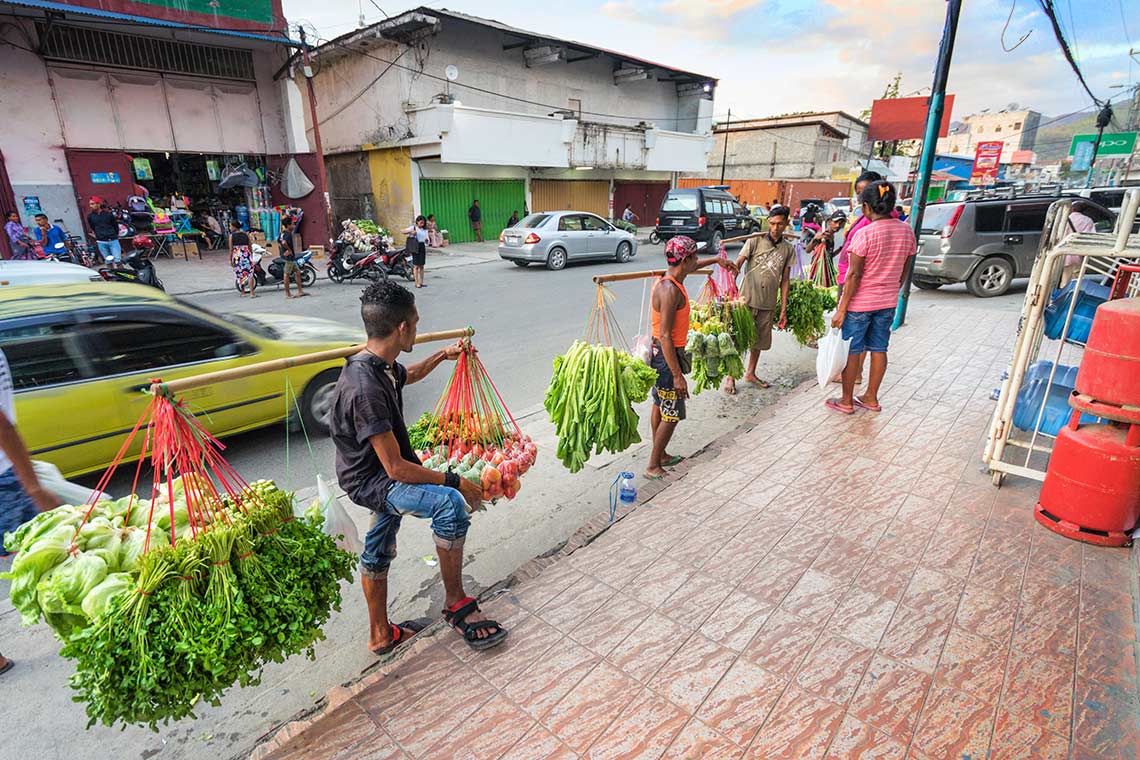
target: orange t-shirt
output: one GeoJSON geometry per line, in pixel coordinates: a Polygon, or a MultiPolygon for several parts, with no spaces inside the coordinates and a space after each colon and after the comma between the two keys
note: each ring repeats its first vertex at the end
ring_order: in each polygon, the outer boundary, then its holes
{"type": "MultiPolygon", "coordinates": [[[[687,292],[680,282],[671,276],[667,276],[658,280],[654,287],[666,280],[673,282],[680,291],[684,299],[684,306],[677,310],[672,330],[672,345],[679,348],[684,347],[687,341],[687,336],[690,326],[690,304],[687,292]]],[[[653,337],[664,343],[663,337],[661,333],[661,313],[651,305],[651,321],[653,337]]]]}

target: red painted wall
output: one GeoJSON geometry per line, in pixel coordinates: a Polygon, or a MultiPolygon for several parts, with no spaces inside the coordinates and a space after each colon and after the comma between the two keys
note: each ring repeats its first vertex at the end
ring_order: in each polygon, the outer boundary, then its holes
{"type": "Polygon", "coordinates": [[[635,223],[639,226],[653,226],[662,202],[669,188],[669,182],[648,182],[614,181],[613,218],[620,219],[626,204],[631,204],[631,210],[640,217],[635,223]]]}
{"type": "Polygon", "coordinates": [[[126,153],[119,151],[76,150],[68,148],[66,155],[80,215],[85,220],[88,213],[88,203],[92,196],[101,197],[112,206],[117,204],[125,206],[127,199],[133,192],[134,184],[131,161],[126,153]],[[94,183],[91,178],[91,173],[107,173],[113,172],[118,174],[119,182],[114,184],[94,183]]]}
{"type": "Polygon", "coordinates": [[[324,201],[323,194],[326,183],[319,175],[317,159],[314,153],[292,155],[274,155],[268,157],[268,166],[273,172],[282,173],[289,158],[294,158],[316,189],[301,199],[290,199],[281,194],[280,187],[275,185],[270,187],[271,201],[274,205],[286,204],[301,208],[304,212],[300,230],[303,243],[306,248],[311,245],[324,245],[327,251],[331,249],[328,232],[329,219],[324,201]]]}

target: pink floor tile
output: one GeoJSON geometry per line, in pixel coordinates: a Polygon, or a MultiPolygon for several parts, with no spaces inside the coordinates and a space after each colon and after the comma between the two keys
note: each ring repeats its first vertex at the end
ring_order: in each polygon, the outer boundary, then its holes
{"type": "Polygon", "coordinates": [[[930,691],[917,729],[913,739],[913,747],[932,758],[984,758],[988,749],[993,727],[995,707],[950,687],[936,684],[930,691]]]}
{"type": "Polygon", "coordinates": [[[897,603],[893,600],[875,593],[852,587],[847,593],[836,612],[828,624],[830,630],[864,647],[873,649],[877,647],[897,607],[897,603]]]}
{"type": "Polygon", "coordinates": [[[728,596],[700,627],[700,633],[709,639],[737,652],[742,651],[759,630],[775,608],[775,604],[763,601],[741,591],[734,591],[728,596]]]}
{"type": "Polygon", "coordinates": [[[990,753],[991,760],[1069,760],[1069,743],[1067,739],[1044,730],[1035,722],[1026,720],[1005,710],[998,710],[990,753]]]}
{"type": "Polygon", "coordinates": [[[1001,701],[1002,707],[1056,734],[1068,737],[1070,732],[1074,681],[1072,666],[1062,666],[1044,659],[1027,657],[1016,653],[1011,658],[1005,687],[1001,701]]]}
{"type": "Polygon", "coordinates": [[[401,663],[394,671],[356,696],[356,702],[375,718],[389,717],[411,707],[428,692],[436,687],[463,666],[447,649],[438,645],[433,645],[401,663]]]}
{"type": "Polygon", "coordinates": [[[849,716],[844,718],[826,755],[826,760],[904,760],[906,753],[906,745],[889,737],[849,716]]]}
{"type": "Polygon", "coordinates": [[[705,724],[715,729],[740,746],[746,746],[759,729],[789,683],[741,657],[728,671],[700,708],[698,716],[705,724]]]}
{"type": "Polygon", "coordinates": [[[512,629],[509,636],[504,643],[488,651],[479,653],[470,661],[470,667],[496,687],[501,688],[526,669],[562,638],[561,632],[537,617],[532,616],[525,619],[512,629]]]}
{"type": "Polygon", "coordinates": [[[395,743],[381,731],[371,716],[354,701],[350,701],[339,709],[319,720],[305,732],[287,743],[272,756],[279,760],[299,760],[312,757],[316,760],[330,760],[345,750],[363,741],[370,741],[387,748],[389,752],[397,749],[395,743]]]}
{"type": "Polygon", "coordinates": [[[415,704],[415,709],[403,711],[390,720],[381,719],[384,729],[412,756],[421,755],[460,726],[496,693],[490,684],[461,671],[441,683],[436,691],[415,704]]]}
{"type": "Polygon", "coordinates": [[[1017,609],[1015,599],[984,587],[969,585],[962,597],[956,615],[956,625],[965,630],[1004,645],[1008,643],[1012,635],[1017,617],[1017,609]]]}
{"type": "Polygon", "coordinates": [[[1135,613],[1132,597],[1127,588],[1120,590],[1106,588],[1090,583],[1082,583],[1080,606],[1080,622],[1082,626],[1090,625],[1106,632],[1127,638],[1136,639],[1135,613]]]}
{"type": "Polygon", "coordinates": [[[1099,682],[1108,686],[1129,690],[1137,687],[1137,676],[1136,659],[1137,645],[1135,640],[1120,637],[1091,626],[1085,626],[1080,629],[1077,656],[1077,675],[1082,678],[1099,682]]]}
{"type": "Polygon", "coordinates": [[[777,610],[767,620],[755,638],[751,641],[742,654],[743,658],[785,679],[791,679],[819,636],[824,621],[799,618],[783,611],[777,610]]]}
{"type": "Polygon", "coordinates": [[[519,705],[533,718],[541,718],[585,677],[599,663],[600,657],[577,643],[565,639],[507,684],[502,692],[519,705]]]}
{"type": "Polygon", "coordinates": [[[909,742],[917,723],[919,712],[931,683],[931,677],[901,663],[875,654],[848,708],[849,714],[904,743],[909,742]]]}
{"type": "Polygon", "coordinates": [[[641,682],[647,682],[686,641],[691,634],[691,629],[658,613],[651,613],[609,654],[608,660],[619,668],[629,676],[641,682]]]}
{"type": "Polygon", "coordinates": [[[896,601],[901,598],[908,585],[915,566],[913,563],[876,551],[864,566],[853,584],[855,588],[871,592],[896,601]]]}
{"type": "Polygon", "coordinates": [[[987,588],[1010,599],[1016,598],[1020,590],[1025,568],[1025,561],[1001,553],[980,551],[977,556],[970,577],[970,584],[987,588]]]}
{"type": "Polygon", "coordinates": [[[649,607],[619,592],[609,599],[603,606],[587,617],[580,621],[578,625],[570,630],[569,636],[599,656],[606,656],[640,624],[651,612],[649,607]]]}
{"type": "Polygon", "coordinates": [[[778,604],[796,584],[805,571],[807,564],[798,564],[790,559],[775,555],[769,555],[761,560],[742,581],[739,586],[740,590],[771,604],[778,604]]]}
{"type": "Polygon", "coordinates": [[[640,691],[638,684],[613,666],[604,662],[588,675],[542,719],[541,723],[576,752],[584,753],[640,691]]]}
{"type": "Polygon", "coordinates": [[[832,576],[809,569],[800,579],[797,584],[786,596],[779,607],[787,613],[806,618],[825,620],[833,613],[845,593],[848,583],[832,576]]]}
{"type": "Polygon", "coordinates": [[[1076,684],[1073,723],[1073,741],[1108,760],[1134,760],[1140,756],[1140,709],[1137,705],[1136,690],[1121,690],[1078,677],[1076,684]]]}
{"type": "Polygon", "coordinates": [[[591,760],[657,760],[685,725],[689,717],[684,711],[648,690],[643,690],[587,752],[585,756],[591,760]]]}
{"type": "MultiPolygon", "coordinates": [[[[691,627],[702,625],[706,619],[732,591],[732,587],[722,582],[708,572],[699,571],[688,578],[659,608],[660,612],[676,622],[691,627]]],[[[746,583],[741,589],[748,591],[746,583]]]]}
{"type": "Polygon", "coordinates": [[[679,734],[662,757],[662,760],[739,760],[743,753],[742,749],[697,719],[692,719],[679,734]]]}
{"type": "Polygon", "coordinates": [[[1017,623],[1014,630],[1012,645],[1015,650],[1026,655],[1054,660],[1063,665],[1069,665],[1075,659],[1076,633],[1076,612],[1071,608],[1043,607],[1023,603],[1018,613],[1017,623]]]}
{"type": "Polygon", "coordinates": [[[838,535],[831,539],[811,566],[812,569],[842,580],[851,581],[856,578],[863,565],[872,553],[872,548],[860,542],[838,535]]]}
{"type": "Polygon", "coordinates": [[[901,601],[902,605],[925,614],[948,620],[953,618],[960,597],[965,585],[965,581],[934,569],[920,565],[915,571],[901,601]]]}
{"type": "Polygon", "coordinates": [[[690,713],[694,713],[723,676],[735,659],[737,653],[705,638],[696,632],[683,644],[681,648],[657,673],[649,682],[649,687],[690,713]]]}
{"type": "Polygon", "coordinates": [[[900,606],[895,615],[879,648],[882,653],[888,656],[925,673],[933,673],[950,629],[950,622],[939,617],[900,606]]]}
{"type": "Polygon", "coordinates": [[[427,752],[425,756],[438,760],[482,760],[499,757],[519,741],[535,723],[530,718],[508,699],[498,695],[489,701],[427,752]]]}
{"type": "Polygon", "coordinates": [[[852,698],[874,652],[839,636],[825,633],[809,654],[795,677],[795,683],[801,688],[815,695],[836,703],[845,704],[852,698]]]}
{"type": "Polygon", "coordinates": [[[938,683],[945,684],[990,704],[996,704],[1001,693],[1007,658],[1007,650],[1005,646],[955,627],[949,636],[934,678],[938,683]]]}
{"type": "Polygon", "coordinates": [[[576,760],[579,756],[572,751],[560,740],[541,725],[534,725],[526,735],[498,760],[553,760],[576,760]]]}
{"type": "Polygon", "coordinates": [[[842,720],[844,710],[839,705],[817,698],[792,686],[785,693],[751,745],[746,755],[749,760],[807,760],[811,759],[822,760],[842,720]]]}
{"type": "Polygon", "coordinates": [[[624,586],[623,592],[652,608],[657,608],[669,598],[687,579],[692,571],[690,567],[668,558],[659,557],[647,569],[624,586]]]}
{"type": "Polygon", "coordinates": [[[615,589],[595,578],[586,575],[537,610],[537,616],[555,628],[564,633],[577,626],[581,620],[589,616],[615,595],[615,589]]]}

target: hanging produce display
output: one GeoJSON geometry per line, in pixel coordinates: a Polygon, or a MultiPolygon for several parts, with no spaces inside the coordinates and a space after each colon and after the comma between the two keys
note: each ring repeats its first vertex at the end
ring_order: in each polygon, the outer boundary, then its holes
{"type": "Polygon", "coordinates": [[[592,453],[623,451],[641,440],[638,430],[639,419],[631,404],[645,402],[658,374],[642,361],[617,348],[579,340],[563,355],[555,358],[553,375],[546,393],[544,405],[554,425],[558,440],[557,457],[570,472],[579,472],[592,453]]]}
{"type": "Polygon", "coordinates": [[[368,219],[359,219],[342,221],[342,230],[341,237],[348,242],[357,250],[362,252],[372,250],[380,244],[390,247],[394,244],[394,239],[389,231],[385,228],[368,219]]]}
{"type": "Polygon", "coordinates": [[[220,456],[221,447],[183,404],[160,391],[99,485],[101,492],[136,434],[144,438],[136,484],[145,461],[155,469],[149,499],[136,495],[41,513],[4,538],[17,553],[10,572],[12,602],[26,625],[44,619],[64,643],[61,654],[76,661],[71,685],[86,708],[90,723],[156,725],[194,715],[198,703],[216,704],[229,686],[257,684],[263,665],[303,652],[313,657],[313,645],[323,637],[321,627],[341,601],[339,581],[351,579],[356,557],[337,548],[334,540],[305,519],[293,518],[293,496],[266,480],[247,485],[220,456]]]}
{"type": "MultiPolygon", "coordinates": [[[[792,280],[790,287],[786,313],[787,325],[785,329],[793,333],[799,343],[806,346],[815,342],[826,333],[827,327],[824,318],[824,314],[835,309],[838,304],[834,288],[819,288],[811,280],[792,280]]],[[[779,302],[776,308],[776,314],[780,311],[779,302]]]]}
{"type": "Polygon", "coordinates": [[[813,249],[810,267],[810,281],[818,288],[827,289],[837,286],[837,269],[833,258],[828,255],[826,245],[821,241],[813,249]]]}
{"type": "Polygon", "coordinates": [[[692,357],[693,396],[707,389],[717,389],[725,376],[738,379],[744,375],[744,369],[736,339],[732,332],[734,324],[734,305],[723,301],[702,304],[696,303],[691,306],[690,327],[685,348],[692,357]]]}
{"type": "Polygon", "coordinates": [[[450,470],[482,487],[484,499],[492,501],[502,498],[514,499],[522,485],[520,479],[536,461],[537,449],[531,438],[523,433],[508,410],[474,349],[470,348],[460,354],[448,384],[434,411],[424,415],[409,429],[409,436],[423,466],[439,472],[450,470]]]}

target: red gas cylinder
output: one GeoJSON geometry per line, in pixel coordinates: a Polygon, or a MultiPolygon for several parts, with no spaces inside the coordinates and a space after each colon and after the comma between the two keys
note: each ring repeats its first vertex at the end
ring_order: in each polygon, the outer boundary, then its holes
{"type": "Polygon", "coordinates": [[[1078,393],[1085,394],[1099,402],[1121,406],[1140,406],[1140,298],[1129,298],[1106,302],[1097,308],[1075,384],[1078,393]]]}
{"type": "Polygon", "coordinates": [[[1075,409],[1068,425],[1058,433],[1035,512],[1036,520],[1051,530],[1077,540],[1108,546],[1126,546],[1131,544],[1130,534],[1140,520],[1140,425],[1102,424],[1077,425],[1081,412],[1075,409]]]}

